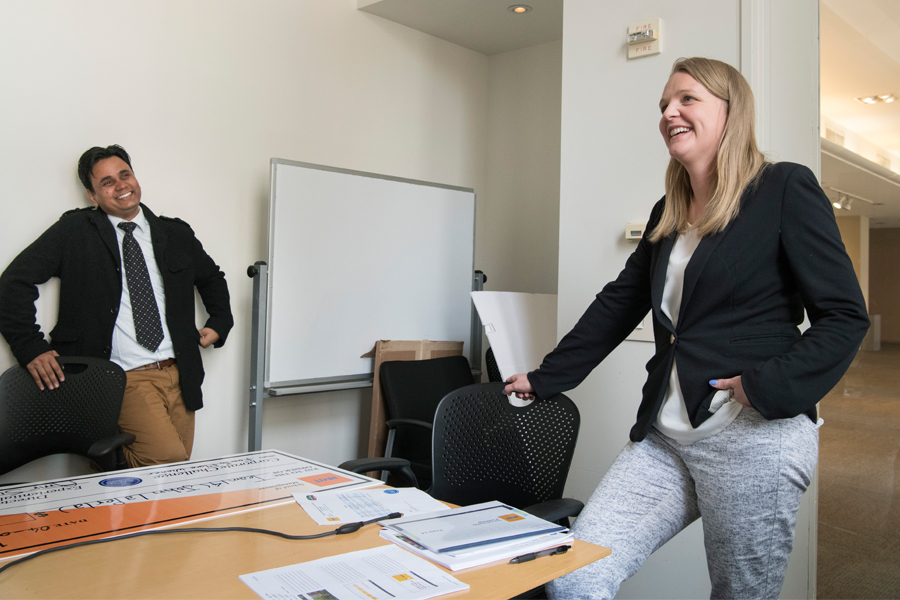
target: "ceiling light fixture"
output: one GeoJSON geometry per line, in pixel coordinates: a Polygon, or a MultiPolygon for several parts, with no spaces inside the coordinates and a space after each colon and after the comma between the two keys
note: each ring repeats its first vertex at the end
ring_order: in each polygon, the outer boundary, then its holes
{"type": "Polygon", "coordinates": [[[508,6],[508,10],[516,14],[523,14],[531,11],[532,9],[530,6],[520,4],[508,6]]]}
{"type": "Polygon", "coordinates": [[[898,99],[896,95],[892,93],[887,94],[874,95],[865,97],[857,97],[856,100],[862,103],[871,105],[883,102],[886,103],[891,103],[898,99]]]}
{"type": "Polygon", "coordinates": [[[830,190],[838,194],[838,200],[831,203],[837,209],[851,210],[852,204],[854,200],[858,200],[874,206],[883,206],[885,202],[874,201],[833,187],[823,182],[822,187],[830,190]]]}

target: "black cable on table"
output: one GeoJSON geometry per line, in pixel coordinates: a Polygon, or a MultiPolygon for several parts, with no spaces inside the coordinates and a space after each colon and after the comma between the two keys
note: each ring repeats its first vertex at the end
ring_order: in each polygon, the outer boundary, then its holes
{"type": "Polygon", "coordinates": [[[307,535],[293,535],[271,530],[241,527],[205,528],[190,528],[162,529],[136,532],[114,537],[85,541],[38,551],[34,553],[8,563],[0,568],[1,573],[13,566],[43,555],[62,550],[150,535],[179,533],[220,532],[244,532],[270,535],[290,540],[306,540],[317,539],[335,535],[353,533],[365,526],[379,521],[400,518],[402,513],[391,513],[391,514],[362,522],[347,523],[333,530],[317,534],[307,535]]]}

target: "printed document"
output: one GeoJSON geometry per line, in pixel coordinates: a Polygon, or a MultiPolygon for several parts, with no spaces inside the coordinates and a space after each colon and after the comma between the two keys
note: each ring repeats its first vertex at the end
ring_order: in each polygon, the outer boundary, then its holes
{"type": "Polygon", "coordinates": [[[471,587],[426,561],[392,544],[240,576],[240,580],[265,600],[423,600],[444,594],[466,590],[471,587]]]}
{"type": "Polygon", "coordinates": [[[480,545],[552,533],[565,530],[566,528],[544,520],[524,511],[496,501],[493,501],[459,508],[449,509],[433,513],[381,521],[381,525],[402,534],[433,552],[449,552],[480,545]]]}
{"type": "Polygon", "coordinates": [[[521,555],[539,551],[566,544],[573,544],[575,537],[569,530],[535,537],[518,538],[508,542],[501,542],[477,546],[457,551],[437,553],[431,551],[396,531],[389,529],[381,529],[380,536],[393,542],[399,546],[448,569],[456,571],[486,564],[500,560],[507,560],[521,555]]]}
{"type": "Polygon", "coordinates": [[[390,489],[378,489],[356,490],[347,492],[333,491],[310,493],[294,493],[294,497],[307,514],[320,525],[329,525],[356,522],[379,518],[392,513],[398,512],[405,516],[424,513],[429,513],[446,509],[445,505],[417,488],[392,488],[390,489]]]}

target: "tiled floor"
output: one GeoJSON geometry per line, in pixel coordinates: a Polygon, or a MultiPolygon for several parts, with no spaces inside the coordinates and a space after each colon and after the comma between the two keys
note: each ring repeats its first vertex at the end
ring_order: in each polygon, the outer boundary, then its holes
{"type": "Polygon", "coordinates": [[[900,344],[884,344],[879,352],[861,352],[841,382],[820,404],[820,415],[825,422],[820,433],[817,598],[900,598],[900,459],[900,344]]]}

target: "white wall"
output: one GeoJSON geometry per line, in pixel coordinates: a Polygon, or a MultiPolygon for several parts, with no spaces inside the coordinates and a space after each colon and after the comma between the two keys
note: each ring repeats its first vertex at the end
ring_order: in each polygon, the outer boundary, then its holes
{"type": "MultiPolygon", "coordinates": [[[[268,162],[272,156],[474,188],[485,189],[488,88],[488,57],[357,10],[355,0],[267,0],[263,3],[240,0],[33,0],[0,3],[0,71],[4,77],[0,100],[0,152],[6,216],[0,223],[0,267],[8,262],[67,209],[87,205],[74,168],[79,155],[90,146],[120,143],[131,153],[146,203],[156,212],[184,218],[228,276],[236,325],[223,349],[203,351],[207,375],[204,387],[205,408],[198,413],[195,458],[246,451],[249,327],[251,282],[245,275],[247,266],[266,257],[268,162]]],[[[266,401],[263,445],[334,463],[358,456],[368,424],[370,389],[266,401]]],[[[52,285],[41,300],[41,322],[46,333],[56,320],[52,285]]],[[[5,343],[0,344],[0,369],[14,363],[5,343]]]]}
{"type": "MultiPolygon", "coordinates": [[[[817,168],[818,87],[817,7],[814,0],[778,4],[765,0],[634,0],[628,3],[566,0],[564,20],[558,331],[562,335],[571,328],[603,285],[618,274],[633,247],[623,240],[623,230],[628,221],[645,221],[654,202],[663,195],[667,153],[658,131],[658,100],[674,60],[682,56],[706,56],[723,60],[739,68],[752,58],[761,69],[758,81],[766,104],[765,149],[781,160],[796,160],[817,168]],[[630,22],[662,17],[663,54],[630,61],[626,58],[625,33],[630,22]],[[742,57],[742,37],[747,38],[755,36],[742,57]],[[749,31],[751,16],[754,22],[762,31],[749,31]]],[[[582,412],[582,431],[566,493],[586,500],[625,442],[634,420],[645,375],[644,364],[652,354],[652,344],[627,340],[571,394],[582,412]]],[[[699,524],[694,524],[651,557],[642,570],[620,588],[620,598],[689,598],[707,596],[710,590],[699,524]]],[[[809,581],[809,523],[815,520],[807,512],[801,513],[798,538],[782,597],[806,597],[809,581]]]]}
{"type": "Polygon", "coordinates": [[[490,290],[553,294],[557,293],[559,224],[560,117],[561,108],[562,41],[556,41],[491,56],[489,63],[488,136],[486,202],[479,204],[479,247],[482,259],[479,267],[489,276],[485,288],[490,290]]]}

